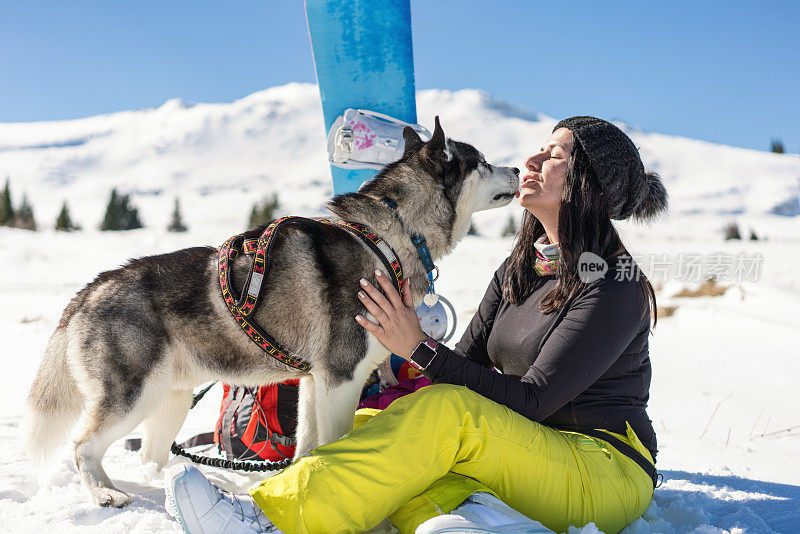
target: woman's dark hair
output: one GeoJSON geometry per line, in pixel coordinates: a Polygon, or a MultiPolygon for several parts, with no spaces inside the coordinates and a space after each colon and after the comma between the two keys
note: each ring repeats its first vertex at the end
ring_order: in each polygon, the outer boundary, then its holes
{"type": "MultiPolygon", "coordinates": [[[[579,143],[575,142],[571,153],[561,202],[558,224],[560,254],[557,269],[557,284],[540,302],[540,308],[545,314],[559,310],[571,299],[579,294],[586,285],[578,276],[578,261],[583,252],[592,252],[607,261],[616,256],[629,255],[609,217],[605,200],[586,153],[579,143]]],[[[522,224],[507,264],[502,286],[503,298],[515,305],[520,305],[541,282],[534,269],[536,257],[534,243],[546,232],[541,222],[526,210],[523,216],[522,224]]],[[[649,302],[655,324],[657,320],[655,292],[650,282],[637,267],[632,274],[637,277],[644,296],[649,302]]]]}

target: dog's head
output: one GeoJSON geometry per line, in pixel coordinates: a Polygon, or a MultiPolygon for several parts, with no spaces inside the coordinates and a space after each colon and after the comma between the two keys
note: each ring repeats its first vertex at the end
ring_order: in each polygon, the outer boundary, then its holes
{"type": "Polygon", "coordinates": [[[504,206],[510,203],[514,198],[519,185],[519,170],[512,167],[496,166],[488,163],[482,153],[472,145],[446,138],[437,115],[435,119],[435,129],[429,142],[424,142],[412,128],[406,127],[403,133],[405,145],[404,153],[401,162],[416,170],[426,172],[436,183],[441,185],[442,191],[458,215],[470,215],[475,212],[504,206]]]}
{"type": "Polygon", "coordinates": [[[434,255],[442,256],[467,234],[472,214],[478,211],[505,206],[514,198],[519,185],[519,170],[515,168],[490,165],[477,149],[469,144],[446,138],[437,116],[431,140],[424,142],[410,126],[404,129],[404,153],[400,160],[388,165],[371,180],[363,184],[357,193],[337,195],[326,206],[340,218],[362,221],[369,226],[374,223],[380,229],[380,218],[386,208],[379,200],[391,199],[396,205],[397,213],[409,230],[425,236],[434,255]]]}

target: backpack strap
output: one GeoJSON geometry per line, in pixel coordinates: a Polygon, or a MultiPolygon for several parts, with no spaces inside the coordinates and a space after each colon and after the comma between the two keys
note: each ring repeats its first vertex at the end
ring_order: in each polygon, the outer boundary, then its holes
{"type": "Polygon", "coordinates": [[[270,429],[268,424],[263,425],[259,424],[253,437],[253,442],[258,442],[267,441],[289,447],[295,447],[297,441],[295,436],[282,434],[274,430],[270,429]]]}
{"type": "Polygon", "coordinates": [[[222,417],[222,421],[220,431],[220,444],[225,452],[226,456],[229,460],[233,460],[232,437],[232,426],[233,418],[238,408],[240,392],[244,392],[245,388],[232,386],[230,390],[230,398],[228,404],[222,417]]]}
{"type": "Polygon", "coordinates": [[[273,431],[267,427],[268,435],[269,435],[268,442],[271,448],[287,461],[291,461],[291,458],[287,457],[277,446],[279,444],[286,446],[296,446],[296,439],[290,436],[286,436],[273,431]]]}
{"type": "Polygon", "coordinates": [[[214,431],[211,431],[198,434],[190,438],[179,445],[179,447],[184,448],[190,448],[203,445],[210,445],[214,443],[214,431]]]}

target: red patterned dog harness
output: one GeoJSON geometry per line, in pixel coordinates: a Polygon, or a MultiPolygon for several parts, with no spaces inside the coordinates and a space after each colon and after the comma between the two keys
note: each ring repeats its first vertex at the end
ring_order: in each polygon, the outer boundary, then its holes
{"type": "Polygon", "coordinates": [[[310,364],[292,355],[286,350],[279,346],[277,342],[254,322],[253,315],[258,305],[263,281],[269,269],[269,253],[278,228],[287,225],[327,225],[340,227],[358,236],[383,262],[399,295],[403,294],[402,282],[403,276],[401,264],[396,255],[386,242],[363,225],[352,222],[290,216],[281,218],[271,223],[264,231],[258,239],[245,239],[244,234],[239,234],[228,239],[219,250],[218,259],[219,282],[223,299],[233,317],[249,338],[270,356],[294,368],[305,371],[310,369],[310,364]],[[240,254],[253,255],[253,262],[240,296],[235,298],[233,294],[230,264],[240,254]]]}

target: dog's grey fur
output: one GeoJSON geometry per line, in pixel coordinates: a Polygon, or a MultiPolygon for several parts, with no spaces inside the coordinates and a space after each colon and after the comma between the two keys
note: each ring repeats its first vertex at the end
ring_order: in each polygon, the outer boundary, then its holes
{"type": "MultiPolygon", "coordinates": [[[[331,226],[312,230],[290,226],[275,235],[270,268],[255,319],[282,346],[312,365],[310,372],[301,372],[272,359],[256,346],[233,320],[219,293],[216,248],[201,247],[133,260],[120,269],[102,273],[74,297],[53,334],[28,397],[28,450],[40,457],[53,450],[82,412],[83,416],[74,444],[75,462],[93,501],[104,506],[125,506],[131,497],[115,488],[102,468],[101,461],[109,445],[142,423],[144,436],[141,459],[162,466],[167,462],[170,447],[186,416],[194,387],[211,379],[248,386],[301,378],[296,458],[318,445],[331,442],[351,429],[358,397],[368,376],[390,352],[353,320],[357,313],[374,320],[357,299],[360,277],[375,283],[374,270],[384,266],[365,244],[345,230],[331,226]]],[[[401,160],[388,166],[357,192],[336,196],[326,205],[336,217],[365,224],[387,242],[397,254],[412,285],[414,305],[420,304],[426,285],[425,271],[408,234],[424,235],[434,261],[446,254],[466,235],[473,212],[509,204],[518,186],[518,169],[490,166],[473,146],[446,139],[437,118],[433,138],[424,144],[410,127],[404,133],[406,148],[401,160]],[[397,204],[397,214],[379,199],[387,196],[397,204]]],[[[249,270],[249,258],[240,255],[233,267],[233,284],[238,293],[249,270]]]]}

